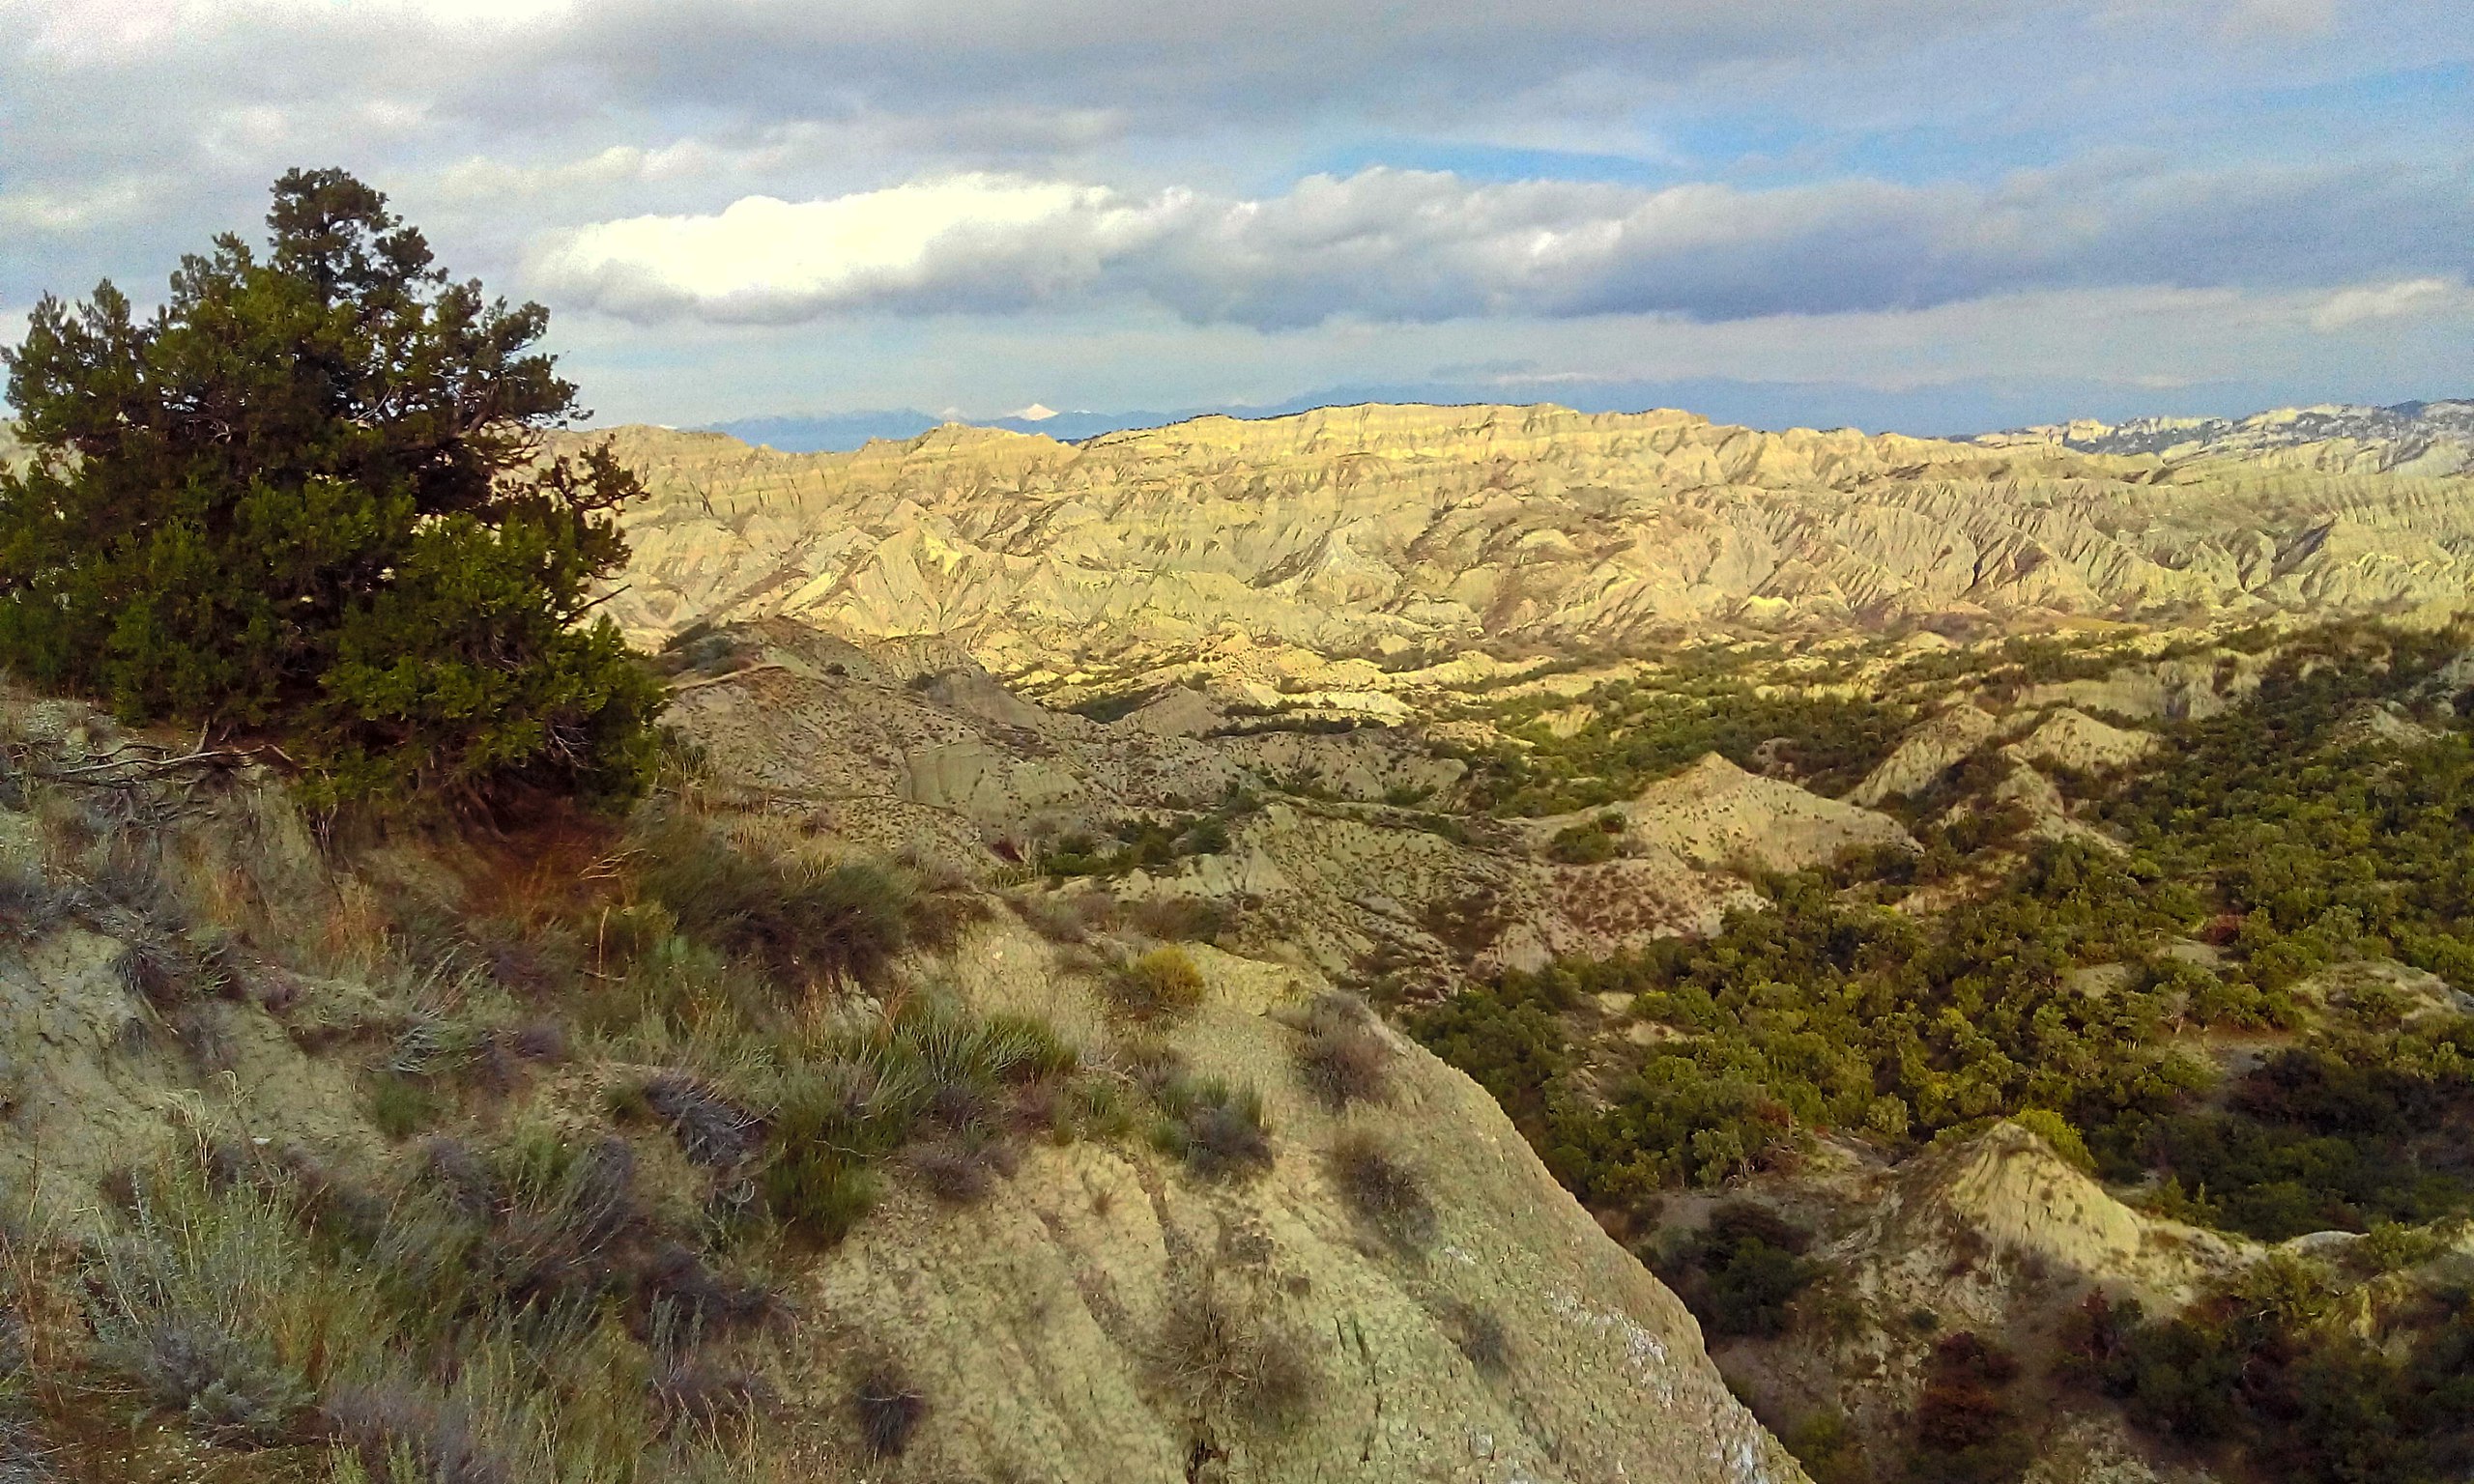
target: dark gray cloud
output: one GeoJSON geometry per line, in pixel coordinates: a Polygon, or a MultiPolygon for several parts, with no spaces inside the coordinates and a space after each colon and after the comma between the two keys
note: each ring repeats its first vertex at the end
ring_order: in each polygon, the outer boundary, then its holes
{"type": "Polygon", "coordinates": [[[1312,176],[1280,196],[1246,201],[1177,188],[1147,194],[1006,177],[964,177],[799,204],[754,197],[708,215],[642,217],[598,224],[557,238],[533,264],[534,279],[564,302],[636,319],[786,325],[856,310],[920,314],[1016,310],[1142,297],[1194,321],[1283,329],[1341,317],[1377,321],[1665,313],[1702,320],[1919,308],[2033,287],[2135,284],[2287,288],[2367,279],[2474,276],[2474,202],[2450,188],[2456,173],[2307,167],[2200,172],[2161,169],[2149,162],[2030,173],[1982,186],[1852,180],[1755,191],[1708,184],[1651,189],[1571,182],[1474,183],[1447,173],[1370,169],[1343,178],[1312,176]]]}

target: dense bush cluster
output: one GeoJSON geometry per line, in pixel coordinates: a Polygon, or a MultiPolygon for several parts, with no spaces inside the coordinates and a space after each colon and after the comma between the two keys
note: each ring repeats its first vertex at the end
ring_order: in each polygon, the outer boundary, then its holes
{"type": "Polygon", "coordinates": [[[2176,1316],[2147,1322],[2136,1303],[2093,1296],[2071,1316],[2060,1341],[2063,1378],[2120,1400],[2133,1420],[2188,1445],[2221,1455],[2237,1451],[2296,1484],[2414,1484],[2465,1477],[2474,1468],[2474,1315],[2461,1292],[2445,1293],[2386,1325],[2386,1344],[2368,1337],[2339,1315],[2337,1296],[2322,1274],[2289,1256],[2268,1260],[2176,1316]]]}
{"type": "Polygon", "coordinates": [[[2036,1107],[2059,1112],[2084,1128],[2114,1129],[2126,1117],[2162,1111],[2204,1075],[2157,1044],[2170,1009],[2154,994],[2088,995],[2065,982],[2071,968],[2110,959],[2147,935],[2198,918],[2199,902],[2084,842],[2045,845],[2001,891],[1928,924],[1880,907],[1843,903],[1823,872],[1775,879],[1776,909],[1734,915],[1712,939],[1666,940],[1612,960],[1562,963],[1457,996],[1413,1022],[1426,1043],[1497,1093],[1562,1180],[1595,1207],[1633,1209],[1665,1184],[1719,1183],[1790,1153],[1813,1127],[1846,1127],[1895,1146],[1950,1127],[2036,1107]],[[1575,1087],[1563,1011],[1609,991],[1635,995],[1640,1013],[1688,1032],[1595,1099],[1575,1087]]]}
{"type": "MultiPolygon", "coordinates": [[[[1606,961],[1568,961],[1467,991],[1415,1018],[1416,1034],[1496,1094],[1565,1183],[1598,1209],[1640,1209],[1659,1186],[1718,1182],[1791,1157],[1810,1129],[1842,1128],[1898,1150],[1937,1133],[2018,1115],[2115,1179],[2160,1173],[2169,1209],[2264,1237],[2433,1217],[2473,1206],[2474,1022],[2427,1017],[2401,1028],[2396,996],[2374,987],[2307,1006],[2297,991],[2306,974],[2348,958],[2392,955],[2474,991],[2474,745],[2428,683],[2466,638],[2346,626],[2296,642],[2269,671],[2255,703],[2176,729],[2157,769],[2110,785],[2092,804],[2130,842],[2121,854],[2083,840],[2037,842],[1990,888],[1927,920],[1866,903],[1886,878],[1911,881],[1930,863],[1882,858],[1769,881],[1774,909],[1736,915],[1709,940],[1668,940],[1606,961]],[[1574,1073],[1577,1009],[1609,991],[1631,995],[1638,1014],[1685,1033],[1584,1090],[1574,1073]],[[2196,1105],[2214,1073],[2172,1046],[2174,1033],[2203,1025],[2295,1028],[2310,1022],[2306,1040],[2244,1075],[2218,1109],[2196,1105]],[[2422,708],[2438,734],[2408,746],[2347,740],[2346,719],[2387,701],[2422,708]],[[2189,933],[2221,941],[2225,961],[2211,969],[2161,949],[2189,933]]],[[[2017,858],[2012,836],[1939,843],[1970,870],[2017,858]]]]}
{"type": "Polygon", "coordinates": [[[1886,756],[1913,713],[1903,705],[1822,695],[1769,694],[1738,677],[1686,672],[1643,681],[1620,680],[1597,687],[1581,699],[1592,715],[1578,729],[1559,738],[1539,717],[1559,702],[1548,697],[1498,703],[1484,714],[1500,728],[1522,743],[1472,756],[1467,797],[1472,809],[1504,816],[1547,816],[1627,799],[1649,783],[1681,770],[1712,751],[1750,770],[1781,765],[1817,791],[1835,794],[1851,786],[1886,756]]]}
{"type": "Polygon", "coordinates": [[[1734,1198],[1715,1207],[1703,1226],[1681,1233],[1651,1257],[1654,1270],[1689,1306],[1708,1333],[1717,1336],[1776,1336],[1790,1327],[1795,1299],[1822,1274],[1821,1266],[1804,1257],[1813,1234],[1756,1202],[1734,1198]]]}

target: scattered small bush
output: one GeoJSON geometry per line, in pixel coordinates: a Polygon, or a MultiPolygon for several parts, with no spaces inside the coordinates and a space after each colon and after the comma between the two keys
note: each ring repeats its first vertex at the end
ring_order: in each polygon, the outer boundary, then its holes
{"type": "Polygon", "coordinates": [[[1197,896],[1182,895],[1142,899],[1127,906],[1124,916],[1133,928],[1146,935],[1168,942],[1213,942],[1228,929],[1231,913],[1226,903],[1197,896]]]}
{"type": "Polygon", "coordinates": [[[129,1377],[157,1405],[176,1413],[187,1426],[215,1441],[229,1445],[269,1446],[288,1440],[309,1398],[302,1379],[259,1345],[223,1327],[208,1316],[164,1314],[105,1341],[98,1356],[103,1364],[129,1377]]]}
{"type": "Polygon", "coordinates": [[[927,1399],[898,1363],[884,1359],[870,1366],[854,1385],[851,1398],[862,1440],[872,1454],[881,1458],[898,1458],[908,1450],[928,1411],[927,1399]]]}
{"type": "Polygon", "coordinates": [[[1393,1049],[1374,1022],[1372,1013],[1362,1002],[1342,994],[1326,994],[1316,1000],[1300,1026],[1303,1038],[1297,1055],[1302,1081],[1325,1107],[1337,1112],[1358,1102],[1380,1102],[1388,1099],[1393,1049]]]}
{"type": "Polygon", "coordinates": [[[1793,1322],[1795,1300],[1821,1273],[1820,1266],[1802,1258],[1812,1235],[1757,1202],[1735,1198],[1713,1208],[1705,1226],[1675,1241],[1654,1258],[1654,1266],[1712,1335],[1776,1336],[1785,1332],[1793,1322]]]}
{"type": "Polygon", "coordinates": [[[939,1001],[922,999],[875,1023],[824,1040],[816,1061],[793,1068],[781,1083],[767,1129],[768,1160],[762,1184],[774,1215],[811,1240],[829,1244],[841,1240],[874,1204],[880,1186],[869,1166],[901,1152],[926,1130],[941,1136],[911,1162],[932,1186],[962,1200],[976,1199],[992,1174],[1011,1170],[1011,1151],[999,1145],[996,1115],[1020,1090],[1072,1073],[1077,1054],[1043,1022],[1016,1015],[974,1016],[939,1001]]]}
{"type": "Polygon", "coordinates": [[[1626,823],[1623,815],[1611,812],[1592,820],[1568,826],[1557,831],[1548,843],[1548,854],[1556,862],[1570,865],[1597,864],[1613,859],[1621,853],[1626,823]]]}
{"type": "Polygon", "coordinates": [[[1182,948],[1165,945],[1112,967],[1103,985],[1110,1000],[1126,1013],[1137,1019],[1167,1018],[1187,1013],[1201,1003],[1205,985],[1198,966],[1182,948]]]}
{"type": "Polygon", "coordinates": [[[441,1115],[440,1099],[424,1082],[389,1071],[381,1073],[373,1084],[369,1105],[371,1120],[387,1138],[399,1142],[433,1126],[441,1115]]]}
{"type": "Polygon", "coordinates": [[[871,979],[910,945],[925,915],[918,883],[906,871],[855,858],[827,865],[778,862],[734,845],[705,825],[675,817],[650,834],[642,887],[673,913],[680,928],[723,951],[755,961],[787,980],[871,979]]]}
{"type": "Polygon", "coordinates": [[[1333,1181],[1352,1212],[1399,1245],[1415,1247],[1432,1239],[1436,1225],[1436,1212],[1418,1172],[1398,1158],[1383,1141],[1363,1130],[1352,1129],[1336,1138],[1328,1159],[1333,1181]]]}
{"type": "Polygon", "coordinates": [[[2002,1393],[2019,1373],[2018,1361],[2006,1351],[1963,1330],[1939,1341],[1926,1367],[1925,1384],[1913,1413],[1913,1445],[1908,1475],[1918,1484],[2001,1484],[2017,1479],[2033,1460],[2034,1448],[2024,1422],[2004,1401],[2002,1393]]]}
{"type": "Polygon", "coordinates": [[[647,1080],[640,1093],[647,1109],[668,1128],[691,1162],[711,1167],[729,1167],[744,1162],[761,1149],[764,1135],[761,1118],[689,1077],[666,1071],[647,1080]]]}
{"type": "Polygon", "coordinates": [[[1273,1159],[1267,1116],[1258,1089],[1215,1078],[1193,1080],[1177,1074],[1157,1093],[1165,1116],[1159,1134],[1163,1147],[1182,1159],[1191,1171],[1207,1180],[1237,1178],[1268,1167],[1273,1159]]]}
{"type": "Polygon", "coordinates": [[[1444,1305],[1442,1318],[1457,1348],[1482,1373],[1500,1376],[1510,1369],[1510,1342],[1507,1328],[1493,1311],[1454,1298],[1444,1305]]]}
{"type": "Polygon", "coordinates": [[[1319,1379],[1303,1338],[1270,1321],[1253,1307],[1237,1305],[1209,1285],[1174,1299],[1165,1313],[1154,1358],[1164,1384],[1198,1413],[1231,1423],[1279,1424],[1294,1420],[1310,1401],[1319,1379]]]}

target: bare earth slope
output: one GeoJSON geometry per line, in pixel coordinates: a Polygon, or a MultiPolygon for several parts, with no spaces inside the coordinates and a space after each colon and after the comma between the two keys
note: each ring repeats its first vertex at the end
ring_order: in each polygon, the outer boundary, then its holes
{"type": "Polygon", "coordinates": [[[637,556],[612,610],[640,641],[663,638],[695,622],[786,614],[853,637],[952,634],[991,670],[1034,680],[1076,661],[1178,657],[1231,630],[1336,656],[1512,639],[1622,643],[1660,629],[1713,622],[1871,624],[1915,615],[2125,614],[2201,609],[2371,608],[2459,596],[2474,579],[2474,476],[2388,472],[2378,460],[2313,456],[2308,442],[2258,451],[2095,454],[2026,435],[2008,446],[1838,432],[1758,433],[1674,412],[1587,415],[1557,408],[1361,406],[1254,422],[1216,416],[1069,445],[1040,437],[953,426],[848,454],[788,455],[716,435],[630,426],[611,435],[655,497],[628,517],[637,556]]]}

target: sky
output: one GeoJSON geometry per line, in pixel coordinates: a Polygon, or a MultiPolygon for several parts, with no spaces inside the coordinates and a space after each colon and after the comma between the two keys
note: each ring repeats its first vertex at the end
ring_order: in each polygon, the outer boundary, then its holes
{"type": "Polygon", "coordinates": [[[1565,403],[1596,410],[1672,403],[1747,421],[1955,431],[2085,415],[2236,413],[2278,404],[2474,396],[2474,0],[1259,0],[1249,6],[1136,0],[0,0],[0,340],[14,342],[37,295],[83,296],[107,276],[144,303],[217,231],[258,232],[270,182],[292,165],[341,165],[387,191],[456,273],[552,308],[552,343],[600,420],[678,423],[906,409],[982,419],[1031,411],[1253,409],[1376,397],[1565,403]]]}

